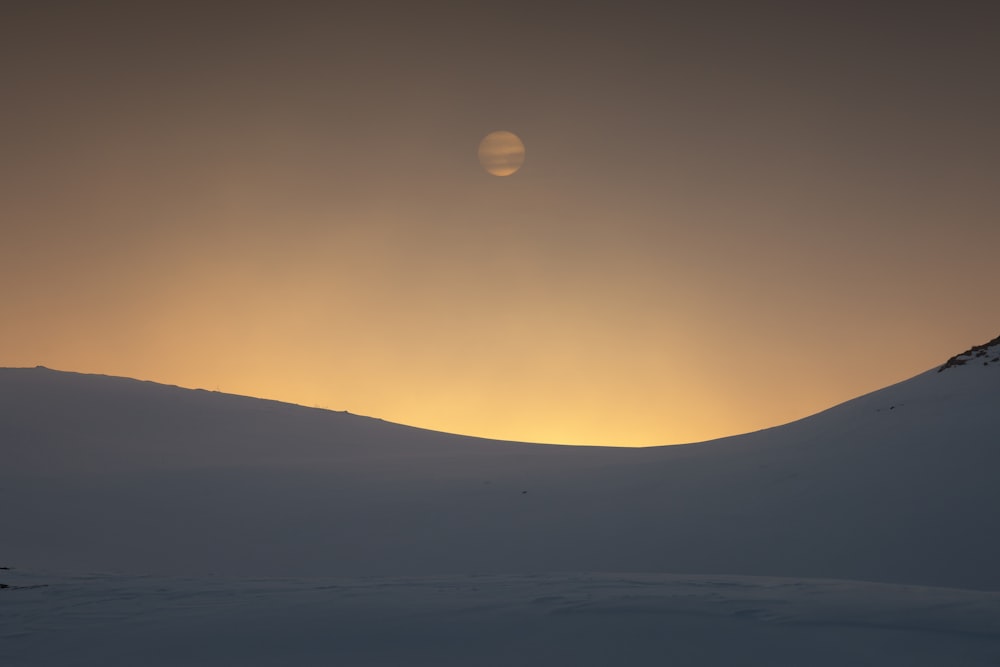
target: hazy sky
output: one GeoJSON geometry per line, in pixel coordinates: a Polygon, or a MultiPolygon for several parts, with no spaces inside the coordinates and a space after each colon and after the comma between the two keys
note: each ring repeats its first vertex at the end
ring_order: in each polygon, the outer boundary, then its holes
{"type": "Polygon", "coordinates": [[[783,423],[907,377],[1000,333],[996,290],[1000,235],[1000,6],[995,3],[763,3],[733,2],[520,2],[210,3],[9,2],[1,9],[0,200],[0,364],[113,374],[341,409],[439,430],[531,441],[612,444],[660,444],[705,439],[783,423]],[[493,129],[515,131],[527,145],[524,167],[510,177],[490,176],[477,162],[478,142],[493,129]]]}

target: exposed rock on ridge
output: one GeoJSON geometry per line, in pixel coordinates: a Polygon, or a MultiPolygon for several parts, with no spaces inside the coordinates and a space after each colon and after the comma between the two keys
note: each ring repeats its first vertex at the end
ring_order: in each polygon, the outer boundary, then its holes
{"type": "Polygon", "coordinates": [[[938,370],[939,373],[949,368],[957,366],[961,366],[975,360],[981,360],[984,366],[996,363],[1000,365],[1000,336],[999,336],[984,344],[974,346],[963,352],[948,359],[938,370]]]}

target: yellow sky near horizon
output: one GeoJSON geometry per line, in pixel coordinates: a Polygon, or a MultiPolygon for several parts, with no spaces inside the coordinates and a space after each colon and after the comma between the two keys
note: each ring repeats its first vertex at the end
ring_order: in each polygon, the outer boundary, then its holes
{"type": "Polygon", "coordinates": [[[909,377],[999,333],[990,298],[1000,234],[997,197],[1000,95],[988,74],[999,56],[985,15],[868,14],[862,23],[846,8],[743,16],[737,2],[721,17],[698,8],[536,5],[476,8],[433,2],[420,10],[401,3],[392,14],[302,6],[189,14],[180,9],[20,8],[9,17],[14,38],[0,48],[11,74],[1,127],[0,364],[118,375],[326,407],[437,430],[534,442],[628,445],[673,444],[751,431],[799,418],[909,377]],[[479,141],[491,130],[512,130],[524,140],[528,158],[518,173],[500,178],[485,173],[476,157],[479,141]],[[917,37],[930,26],[941,36],[934,46],[917,37]]]}

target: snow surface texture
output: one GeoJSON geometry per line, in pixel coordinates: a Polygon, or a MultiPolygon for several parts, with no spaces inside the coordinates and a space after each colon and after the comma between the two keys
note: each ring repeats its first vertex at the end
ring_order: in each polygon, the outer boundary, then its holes
{"type": "Polygon", "coordinates": [[[919,667],[960,665],[964,667],[996,666],[1000,660],[1000,594],[867,583],[766,578],[614,574],[507,576],[466,576],[376,579],[202,580],[112,576],[64,576],[20,574],[17,582],[46,581],[45,587],[8,590],[0,598],[0,664],[60,666],[282,666],[289,665],[509,667],[683,665],[715,666],[822,667],[865,665],[919,667]]]}
{"type": "Polygon", "coordinates": [[[673,655],[682,664],[999,664],[1000,517],[1000,367],[997,340],[952,358],[946,366],[789,425],[707,443],[643,449],[584,448],[507,443],[436,433],[342,413],[124,379],[33,369],[0,369],[0,564],[17,568],[1,573],[0,664],[440,664],[659,664],[673,655]],[[648,574],[546,574],[571,572],[648,574]]]}

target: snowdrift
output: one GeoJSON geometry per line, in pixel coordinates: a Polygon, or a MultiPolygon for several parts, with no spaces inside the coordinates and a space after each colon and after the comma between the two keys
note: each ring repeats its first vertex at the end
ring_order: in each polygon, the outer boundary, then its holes
{"type": "Polygon", "coordinates": [[[0,557],[5,565],[54,571],[101,571],[168,576],[408,576],[558,572],[630,572],[805,577],[1000,590],[1000,538],[994,524],[1000,512],[1000,365],[991,355],[926,373],[802,420],[760,432],[698,444],[637,449],[577,447],[500,442],[437,433],[343,413],[119,378],[33,369],[0,369],[0,557]]]}

